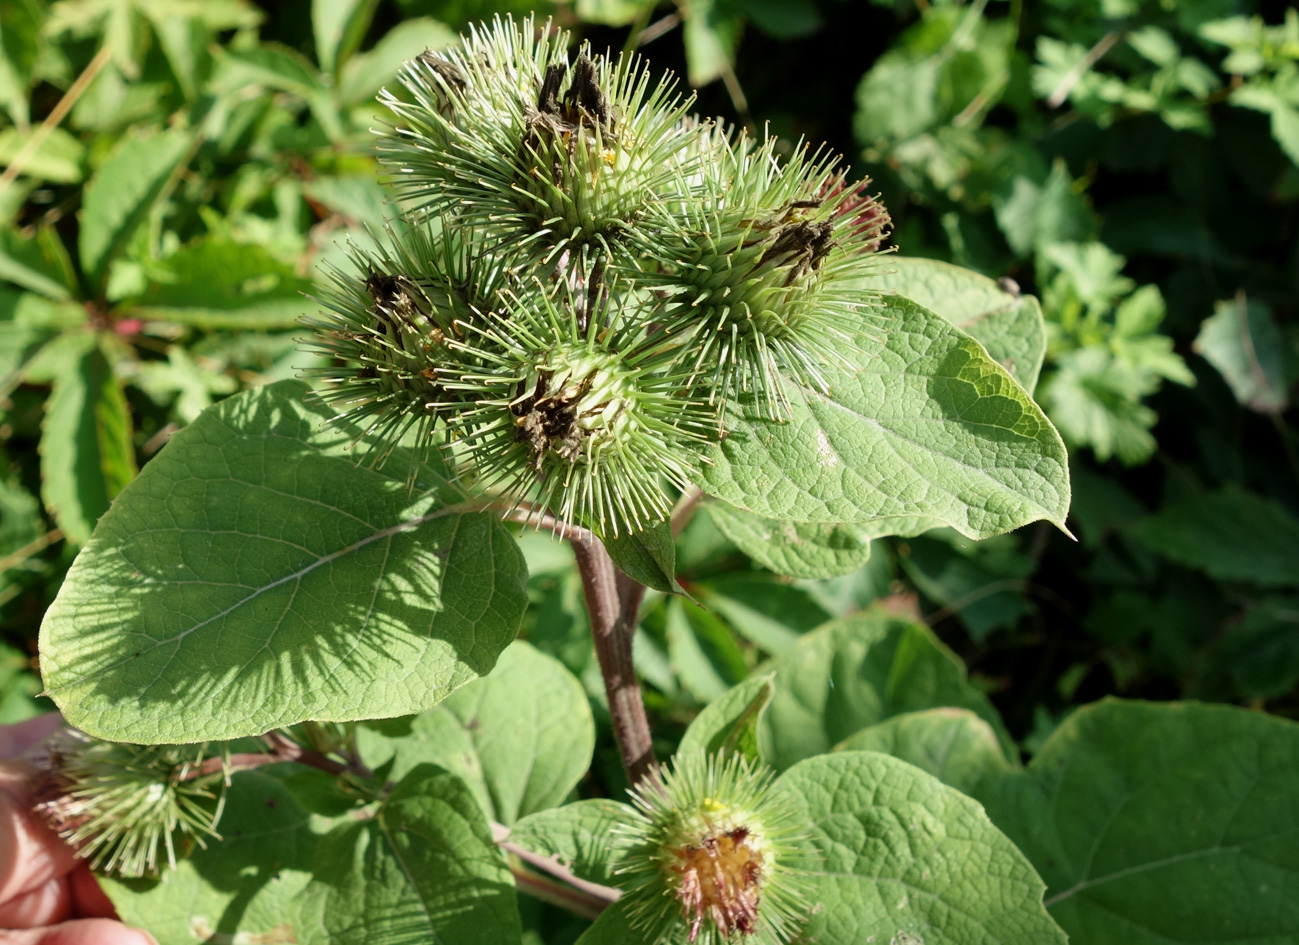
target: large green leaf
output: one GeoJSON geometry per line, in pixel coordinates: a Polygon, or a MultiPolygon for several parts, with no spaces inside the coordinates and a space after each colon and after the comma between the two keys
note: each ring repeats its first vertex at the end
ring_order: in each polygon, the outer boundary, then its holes
{"type": "Polygon", "coordinates": [[[319,840],[314,876],[296,911],[300,943],[414,945],[443,942],[470,945],[508,945],[521,942],[521,923],[512,876],[494,844],[486,818],[469,788],[454,775],[430,765],[419,766],[398,784],[373,818],[342,825],[319,840]]]}
{"type": "Polygon", "coordinates": [[[390,777],[400,778],[419,763],[432,762],[456,773],[474,788],[488,816],[509,825],[522,816],[560,804],[590,767],[595,738],[593,717],[582,685],[559,661],[518,640],[504,651],[491,675],[467,685],[433,709],[411,720],[411,734],[392,740],[367,731],[361,741],[368,762],[376,765],[395,759],[390,777]]]}
{"type": "Polygon", "coordinates": [[[1265,585],[1282,586],[1299,584],[1299,522],[1280,505],[1233,485],[1213,493],[1188,497],[1165,506],[1159,513],[1138,523],[1133,532],[1142,542],[1182,564],[1201,569],[1216,579],[1246,581],[1265,585]]]}
{"type": "Polygon", "coordinates": [[[837,945],[874,942],[901,945],[978,945],[997,942],[1018,945],[1064,945],[1067,939],[1042,906],[1043,883],[1023,854],[994,827],[978,803],[909,764],[872,752],[845,752],[811,758],[790,769],[776,782],[790,803],[801,807],[799,822],[810,825],[812,843],[819,855],[810,870],[816,906],[801,933],[801,940],[837,945]]]}
{"type": "Polygon", "coordinates": [[[763,757],[778,770],[825,751],[867,727],[898,714],[939,707],[968,708],[994,728],[1009,755],[1017,751],[987,698],[967,682],[963,665],[921,624],[873,610],[831,623],[801,639],[791,650],[761,668],[776,673],[776,694],[761,720],[759,734],[763,757]]]}
{"type": "Polygon", "coordinates": [[[766,518],[720,501],[713,501],[707,506],[708,512],[722,533],[758,564],[778,573],[798,578],[817,579],[836,577],[857,570],[870,558],[870,536],[864,526],[849,524],[792,522],[766,518]]]}
{"type": "Polygon", "coordinates": [[[560,807],[538,812],[522,819],[511,827],[509,839],[528,851],[556,858],[576,876],[594,882],[609,884],[617,883],[615,873],[619,851],[614,841],[614,829],[630,820],[635,814],[626,804],[603,798],[579,801],[560,807]]]}
{"type": "Polygon", "coordinates": [[[108,510],[111,501],[135,476],[130,415],[126,400],[109,363],[92,334],[64,336],[55,343],[62,356],[54,359],[57,366],[41,436],[42,498],[68,540],[77,545],[86,543],[97,520],[108,510]]]}
{"type": "Polygon", "coordinates": [[[1068,472],[1063,444],[1049,421],[1018,384],[974,340],[918,304],[896,297],[885,299],[882,341],[862,339],[855,372],[828,371],[831,395],[793,388],[789,421],[776,422],[759,417],[752,401],[739,404],[728,417],[728,437],[714,449],[704,472],[704,488],[713,495],[766,517],[812,522],[864,522],[897,518],[912,526],[917,518],[949,526],[973,538],[989,537],[1041,518],[1063,526],[1069,500],[1068,472]]]}
{"type": "Polygon", "coordinates": [[[258,770],[235,774],[227,791],[222,822],[223,838],[179,861],[176,870],[165,870],[158,880],[116,880],[101,876],[99,880],[125,923],[148,930],[161,945],[194,945],[195,941],[306,942],[306,930],[296,926],[291,914],[293,903],[309,883],[318,836],[311,830],[310,817],[280,780],[258,770]]]}
{"type": "Polygon", "coordinates": [[[973,794],[984,779],[1011,769],[996,734],[986,721],[967,709],[937,708],[897,715],[860,731],[837,746],[836,750],[881,752],[916,766],[963,793],[973,794]]]}
{"type": "Polygon", "coordinates": [[[294,327],[298,318],[315,305],[303,296],[311,289],[313,283],[296,275],[292,267],[279,260],[262,245],[236,243],[215,236],[185,246],[158,264],[154,282],[135,310],[140,317],[185,324],[207,329],[273,329],[294,327]]]}
{"type": "Polygon", "coordinates": [[[137,134],[125,136],[119,145],[99,169],[86,187],[79,236],[80,259],[84,271],[95,287],[101,287],[107,277],[109,264],[147,219],[153,206],[180,162],[190,149],[193,137],[189,131],[174,130],[148,135],[137,134]]]}
{"type": "Polygon", "coordinates": [[[303,402],[305,384],[284,381],[225,400],[178,433],[113,505],[70,572],[41,629],[43,681],[70,722],[95,735],[144,743],[226,738],[258,733],[306,719],[325,721],[397,716],[429,708],[458,687],[488,672],[517,631],[526,601],[524,563],[506,529],[492,516],[456,504],[459,495],[436,481],[407,482],[410,457],[399,449],[382,471],[356,465],[349,429],[325,424],[332,412],[303,402]]]}
{"type": "Polygon", "coordinates": [[[1030,393],[1035,387],[1046,352],[1046,325],[1036,298],[1021,295],[986,277],[970,270],[937,260],[894,256],[862,283],[867,288],[892,290],[936,313],[980,342],[992,358],[1004,367],[1030,393]]]}
{"type": "Polygon", "coordinates": [[[1079,710],[1057,729],[1025,771],[994,780],[979,796],[993,820],[1035,864],[1048,885],[1047,906],[1075,945],[1169,945],[1173,943],[1204,945],[1288,945],[1299,939],[1299,812],[1299,724],[1226,706],[1134,703],[1111,700],[1079,710]]]}

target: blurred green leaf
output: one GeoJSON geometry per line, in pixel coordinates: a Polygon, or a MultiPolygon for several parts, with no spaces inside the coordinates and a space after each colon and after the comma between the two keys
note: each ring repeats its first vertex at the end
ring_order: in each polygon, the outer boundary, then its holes
{"type": "Polygon", "coordinates": [[[1203,321],[1193,349],[1212,364],[1225,379],[1239,403],[1261,413],[1278,413],[1288,408],[1289,400],[1282,341],[1269,307],[1253,299],[1247,300],[1242,296],[1235,300],[1216,302],[1214,314],[1203,321]]]}
{"type": "Polygon", "coordinates": [[[75,277],[65,250],[57,234],[52,228],[42,227],[32,238],[24,238],[16,231],[0,228],[0,278],[52,299],[63,300],[76,292],[75,277]]]}
{"type": "Polygon", "coordinates": [[[21,156],[20,173],[39,179],[56,183],[76,183],[82,181],[85,149],[81,142],[67,131],[57,127],[48,130],[47,135],[34,150],[27,150],[32,140],[43,132],[34,129],[24,132],[14,128],[0,129],[0,165],[11,166],[21,156]]]}
{"type": "Polygon", "coordinates": [[[673,670],[680,682],[681,687],[701,702],[707,703],[719,697],[748,674],[748,666],[730,630],[714,615],[678,596],[667,601],[666,629],[669,654],[673,670]]]}
{"type": "Polygon", "coordinates": [[[703,604],[721,616],[743,637],[767,654],[778,655],[793,646],[799,636],[825,622],[831,616],[803,589],[761,573],[730,572],[716,575],[691,586],[703,604]]]}
{"type": "Polygon", "coordinates": [[[83,270],[97,290],[102,290],[107,278],[109,266],[148,218],[156,202],[192,146],[193,134],[180,130],[126,136],[95,173],[86,187],[79,240],[80,259],[83,270]]]}
{"type": "Polygon", "coordinates": [[[1299,586],[1299,521],[1280,505],[1232,484],[1214,492],[1190,496],[1166,505],[1156,514],[1137,523],[1133,532],[1142,542],[1181,564],[1202,570],[1218,580],[1239,580],[1267,586],[1299,586]]]}
{"type": "Polygon", "coordinates": [[[149,269],[154,281],[135,309],[135,314],[146,319],[172,322],[208,329],[256,329],[269,330],[295,327],[297,319],[317,304],[304,297],[312,285],[261,245],[237,243],[222,237],[205,237],[178,250],[149,269]]]}
{"type": "Polygon", "coordinates": [[[98,519],[107,511],[111,502],[136,474],[129,408],[111,366],[92,334],[60,338],[58,364],[41,437],[43,500],[68,540],[76,545],[85,545],[98,519]]]}
{"type": "Polygon", "coordinates": [[[339,91],[343,101],[350,104],[361,104],[371,101],[381,87],[395,78],[402,64],[428,49],[443,49],[453,45],[459,40],[457,34],[442,22],[426,17],[420,17],[401,22],[383,36],[371,50],[354,54],[343,65],[340,72],[339,91]]]}
{"type": "Polygon", "coordinates": [[[378,0],[311,0],[311,21],[317,58],[321,68],[325,73],[336,74],[339,68],[358,47],[370,25],[378,0]]]}
{"type": "Polygon", "coordinates": [[[688,82],[695,87],[701,87],[725,75],[732,67],[740,37],[740,19],[719,0],[682,0],[680,7],[683,17],[683,38],[686,56],[688,82]]]}

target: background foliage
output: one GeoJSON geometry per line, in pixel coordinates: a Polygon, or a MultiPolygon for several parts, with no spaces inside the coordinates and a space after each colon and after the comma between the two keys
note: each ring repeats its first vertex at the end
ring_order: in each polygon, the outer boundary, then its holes
{"type": "MultiPolygon", "coordinates": [[[[701,507],[676,543],[677,578],[690,597],[650,597],[636,655],[666,755],[700,707],[802,648],[842,646],[807,631],[877,603],[922,617],[930,691],[917,704],[877,706],[842,732],[785,720],[779,694],[759,732],[782,769],[861,730],[849,748],[883,747],[918,764],[929,725],[983,726],[985,748],[939,776],[982,801],[1055,889],[1086,880],[1043,872],[1036,850],[1068,851],[1076,836],[1032,836],[995,812],[1030,808],[1060,753],[1102,755],[1130,723],[1101,705],[1064,721],[1075,707],[1108,695],[1234,703],[1299,718],[1299,453],[1290,398],[1299,369],[1299,14],[1283,5],[1236,0],[907,3],[576,0],[571,3],[374,0],[256,5],[242,0],[12,0],[0,14],[0,373],[0,722],[40,712],[33,666],[36,630],[70,563],[110,501],[169,438],[216,399],[298,373],[294,324],[344,237],[362,240],[390,214],[367,130],[383,118],[373,97],[406,58],[499,11],[550,13],[600,47],[641,37],[656,68],[673,67],[700,88],[699,111],[831,144],[878,181],[902,252],[968,266],[1041,303],[1048,351],[1039,375],[1012,351],[992,352],[1030,386],[1071,447],[1074,543],[1045,523],[978,543],[944,531],[873,542],[852,527],[793,529],[779,540],[723,505],[701,507]],[[889,719],[935,704],[964,707],[965,715],[891,724],[889,719]],[[777,576],[823,573],[829,560],[843,575],[829,582],[777,576]]],[[[523,637],[580,679],[594,714],[596,766],[580,793],[616,797],[622,780],[568,547],[525,533],[529,601],[523,637]]],[[[489,776],[465,781],[496,800],[502,820],[533,812],[531,784],[498,796],[489,776]]],[[[1233,724],[1208,709],[1203,725],[1230,742],[1233,724]]],[[[558,937],[564,922],[549,913],[523,919],[558,937]]],[[[441,754],[396,759],[394,779],[441,754]]],[[[1106,817],[1104,791],[1096,792],[1094,817],[1106,817]]],[[[1172,750],[1198,754],[1192,734],[1172,750]]]]}

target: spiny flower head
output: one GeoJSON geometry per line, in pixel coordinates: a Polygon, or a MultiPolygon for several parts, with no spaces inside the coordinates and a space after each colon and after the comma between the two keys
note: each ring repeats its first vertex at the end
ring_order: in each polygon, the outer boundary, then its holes
{"type": "Polygon", "coordinates": [[[881,328],[874,310],[876,297],[847,280],[863,275],[887,230],[888,218],[877,200],[864,194],[869,180],[849,185],[836,157],[801,145],[787,161],[778,160],[776,138],[757,145],[744,134],[732,137],[716,129],[709,137],[697,199],[685,202],[660,223],[663,233],[645,247],[662,262],[662,269],[644,280],[672,296],[663,311],[663,331],[678,338],[678,349],[713,404],[753,392],[766,415],[781,420],[788,402],[785,378],[828,393],[824,367],[849,364],[844,352],[856,349],[859,337],[881,328]]]}
{"type": "Polygon", "coordinates": [[[585,45],[570,59],[566,36],[534,21],[498,20],[473,30],[461,49],[424,53],[402,69],[403,93],[381,95],[398,122],[381,136],[380,151],[411,211],[378,248],[352,250],[352,272],[337,271],[321,300],[328,310],[305,321],[318,332],[312,349],[328,363],[310,372],[326,383],[321,395],[371,444],[378,463],[400,443],[422,453],[440,447],[456,475],[508,510],[525,501],[604,537],[636,532],[667,517],[675,491],[695,484],[714,444],[727,434],[727,407],[753,395],[766,416],[783,420],[793,387],[828,390],[831,366],[851,367],[853,345],[882,326],[857,278],[879,245],[888,217],[827,154],[800,147],[782,161],[774,138],[758,142],[688,117],[671,81],[654,83],[639,59],[596,54],[585,45]]]}
{"type": "Polygon", "coordinates": [[[804,874],[811,857],[791,804],[772,787],[772,771],[754,766],[738,754],[727,758],[696,753],[677,759],[675,769],[662,772],[632,793],[638,819],[622,828],[618,840],[625,853],[620,873],[627,877],[625,892],[633,928],[643,931],[647,943],[685,942],[714,945],[739,941],[747,945],[776,945],[790,940],[803,920],[807,889],[804,874]]]}
{"type": "Polygon", "coordinates": [[[44,764],[44,777],[36,792],[34,809],[95,868],[131,879],[156,874],[162,859],[175,868],[178,844],[205,847],[205,838],[221,839],[216,830],[224,801],[225,769],[205,757],[206,745],[160,746],[136,746],[98,741],[73,730],[66,730],[53,741],[44,764]]]}
{"type": "Polygon", "coordinates": [[[593,245],[629,264],[625,235],[659,202],[677,196],[682,159],[690,153],[681,143],[692,127],[682,121],[691,101],[676,94],[673,80],[652,83],[647,69],[637,57],[598,55],[584,45],[570,64],[567,33],[537,27],[531,17],[518,24],[497,19],[490,28],[473,29],[461,49],[426,53],[404,66],[400,78],[413,103],[386,92],[381,99],[401,122],[380,141],[382,159],[395,173],[396,188],[417,207],[431,213],[448,214],[549,261],[566,249],[593,245]]]}

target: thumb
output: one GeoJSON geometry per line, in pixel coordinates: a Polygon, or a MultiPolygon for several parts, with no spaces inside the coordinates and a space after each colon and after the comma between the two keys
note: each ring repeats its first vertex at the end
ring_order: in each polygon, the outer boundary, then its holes
{"type": "MultiPolygon", "coordinates": [[[[41,821],[31,810],[27,791],[30,769],[22,762],[0,762],[0,904],[36,888],[71,871],[75,863],[74,851],[41,821]]],[[[0,945],[7,945],[1,938],[0,945]]]]}
{"type": "Polygon", "coordinates": [[[85,919],[71,921],[41,929],[13,931],[0,931],[0,945],[158,945],[157,941],[146,932],[129,928],[118,922],[106,919],[85,919]]]}

